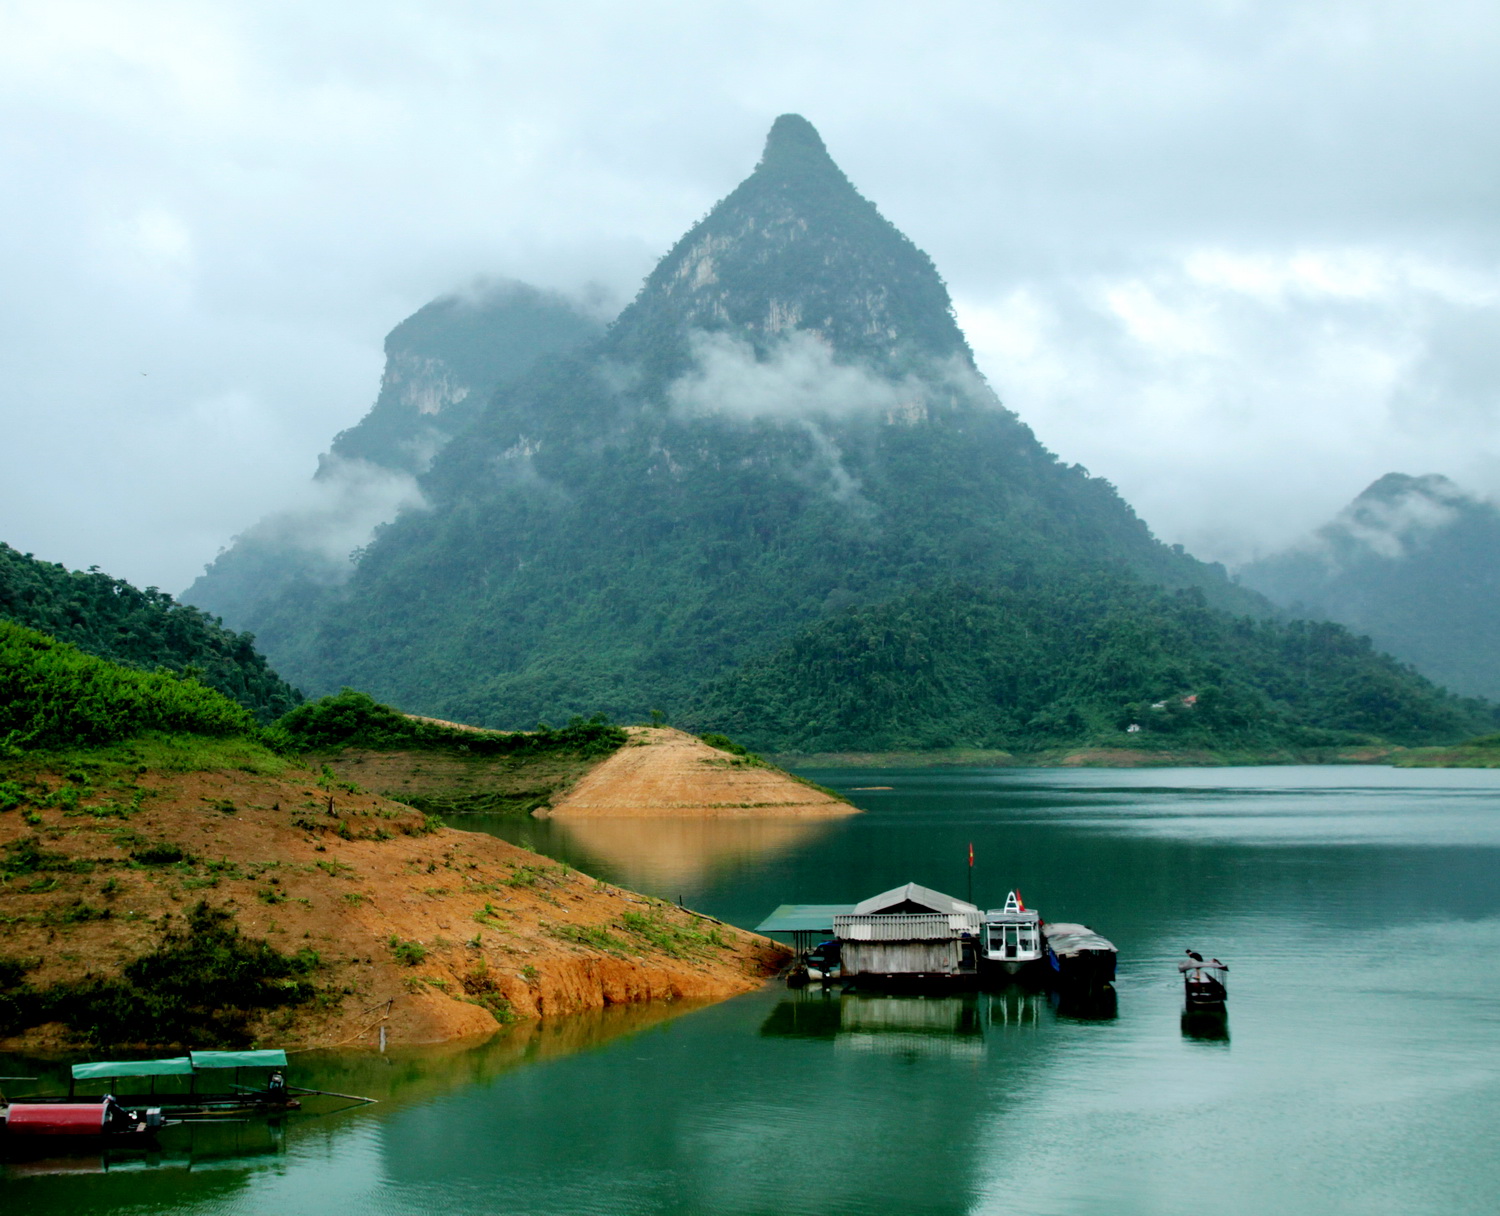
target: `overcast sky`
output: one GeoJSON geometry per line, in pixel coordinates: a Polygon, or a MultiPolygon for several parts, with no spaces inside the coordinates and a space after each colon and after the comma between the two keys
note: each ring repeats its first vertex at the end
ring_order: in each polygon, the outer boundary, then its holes
{"type": "Polygon", "coordinates": [[[1442,472],[1487,493],[1500,489],[1500,15],[1494,0],[1388,4],[1005,0],[964,3],[442,3],[0,2],[0,539],[41,556],[180,591],[233,535],[302,493],[321,450],[374,402],[384,333],[428,299],[485,275],[628,298],[661,252],[752,168],[771,120],[785,110],[808,116],[854,183],[938,263],[990,382],[1056,453],[1112,480],[1163,538],[1230,562],[1295,539],[1385,471],[1442,472]]]}

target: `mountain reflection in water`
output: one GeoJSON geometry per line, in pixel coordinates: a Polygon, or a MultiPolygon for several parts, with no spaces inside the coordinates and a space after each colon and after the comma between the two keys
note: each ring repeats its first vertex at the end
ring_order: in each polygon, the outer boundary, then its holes
{"type": "Polygon", "coordinates": [[[654,817],[585,816],[518,822],[490,816],[468,815],[451,819],[452,827],[491,832],[536,851],[567,860],[580,869],[629,887],[665,893],[665,897],[700,891],[717,877],[772,862],[777,858],[808,847],[834,830],[835,821],[793,818],[671,815],[654,817]]]}

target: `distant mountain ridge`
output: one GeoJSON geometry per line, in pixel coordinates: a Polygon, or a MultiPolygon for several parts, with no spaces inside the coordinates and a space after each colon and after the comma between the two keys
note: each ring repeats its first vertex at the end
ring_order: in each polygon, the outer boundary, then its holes
{"type": "Polygon", "coordinates": [[[1413,664],[1433,680],[1467,696],[1500,697],[1500,509],[1436,473],[1418,477],[1391,472],[1370,485],[1334,519],[1292,549],[1247,565],[1238,574],[1242,582],[1295,614],[1327,618],[1371,636],[1377,646],[1413,664]]]}
{"type": "MultiPolygon", "coordinates": [[[[495,393],[482,413],[417,476],[422,507],[401,512],[361,554],[349,580],[263,594],[248,619],[282,667],[317,692],[354,684],[414,712],[508,728],[596,712],[638,721],[655,708],[711,728],[719,719],[751,722],[738,698],[762,696],[764,664],[802,637],[816,638],[818,664],[774,668],[789,707],[812,716],[834,713],[842,620],[866,613],[920,672],[932,624],[955,613],[991,613],[995,602],[1039,604],[1102,596],[1099,617],[1121,616],[1161,667],[1075,696],[1046,671],[1060,695],[997,707],[1007,685],[967,672],[902,726],[903,737],[970,741],[1109,730],[1135,698],[1161,699],[1224,665],[1227,685],[1246,689],[1279,677],[1228,643],[1230,614],[1269,617],[1272,605],[1214,567],[1159,542],[1109,483],[1049,453],[979,375],[936,267],[845,178],[806,119],[777,118],[757,168],[670,249],[604,336],[585,347],[543,358],[495,393]],[[1173,662],[1162,597],[1181,591],[1215,620],[1188,665],[1173,662]]],[[[1469,715],[1399,668],[1385,727],[1442,733],[1469,715]]],[[[1331,712],[1281,723],[1356,730],[1331,712]]],[[[973,635],[1001,648],[1014,636],[997,626],[973,635]]],[[[787,725],[798,738],[821,737],[818,722],[787,725]]],[[[1352,655],[1347,675],[1362,673],[1375,657],[1352,655]]],[[[875,728],[844,725],[846,746],[875,728]]],[[[1337,630],[1317,643],[1341,650],[1337,630]]]]}

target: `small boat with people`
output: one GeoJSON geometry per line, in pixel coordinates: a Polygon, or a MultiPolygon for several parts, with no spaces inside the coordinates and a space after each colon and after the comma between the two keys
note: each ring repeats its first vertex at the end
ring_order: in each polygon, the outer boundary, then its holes
{"type": "Polygon", "coordinates": [[[80,1062],[70,1066],[67,1094],[0,1097],[0,1120],[10,1142],[17,1137],[84,1137],[111,1142],[147,1138],[160,1129],[185,1122],[279,1114],[300,1109],[302,1095],[323,1095],[367,1104],[375,1099],[290,1085],[286,1081],[287,1057],[281,1049],[190,1051],[187,1055],[169,1058],[80,1062]],[[102,1084],[105,1093],[82,1092],[102,1084]]]}
{"type": "Polygon", "coordinates": [[[1205,959],[1202,954],[1190,949],[1185,951],[1188,957],[1178,963],[1178,968],[1185,981],[1185,1011],[1190,1012],[1221,1012],[1226,1010],[1228,965],[1215,958],[1205,959]]]}

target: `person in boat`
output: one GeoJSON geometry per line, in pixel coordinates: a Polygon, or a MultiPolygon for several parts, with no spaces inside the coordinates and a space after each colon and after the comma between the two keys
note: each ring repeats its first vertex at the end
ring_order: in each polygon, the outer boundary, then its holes
{"type": "Polygon", "coordinates": [[[284,1100],[287,1095],[287,1085],[284,1075],[278,1070],[271,1073],[267,1085],[267,1096],[274,1100],[284,1100]]]}

